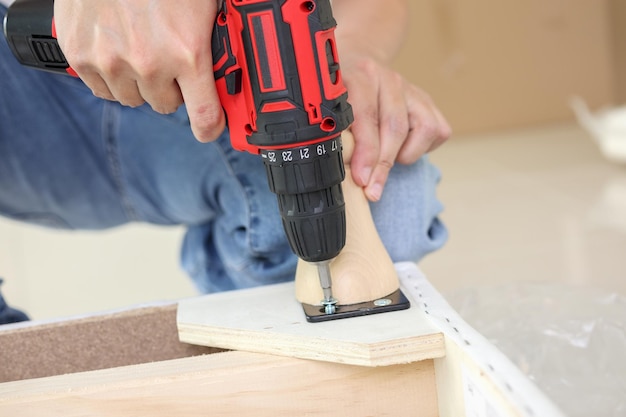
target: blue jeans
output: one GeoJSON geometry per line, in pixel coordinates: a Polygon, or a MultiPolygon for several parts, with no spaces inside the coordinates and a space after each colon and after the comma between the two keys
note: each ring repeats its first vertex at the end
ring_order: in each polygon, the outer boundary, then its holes
{"type": "MultiPolygon", "coordinates": [[[[79,79],[41,72],[19,66],[2,39],[0,48],[0,214],[14,219],[58,228],[77,229],[104,229],[132,222],[144,222],[162,225],[186,225],[187,231],[182,248],[182,265],[202,292],[220,291],[285,281],[293,278],[296,262],[284,235],[275,197],[269,190],[261,157],[233,150],[226,131],[215,143],[201,144],[193,138],[184,106],[172,115],[159,115],[146,106],[132,109],[94,97],[79,79]]],[[[443,208],[434,195],[440,172],[424,158],[414,165],[393,167],[382,201],[372,205],[373,216],[384,244],[395,261],[417,261],[426,254],[442,246],[448,234],[437,216],[443,208]]],[[[0,6],[0,17],[6,10],[0,6]]]]}
{"type": "MultiPolygon", "coordinates": [[[[10,307],[7,305],[1,293],[0,294],[0,325],[28,320],[29,319],[27,315],[21,311],[10,307]]],[[[3,282],[2,278],[0,278],[0,287],[3,282]]]]}

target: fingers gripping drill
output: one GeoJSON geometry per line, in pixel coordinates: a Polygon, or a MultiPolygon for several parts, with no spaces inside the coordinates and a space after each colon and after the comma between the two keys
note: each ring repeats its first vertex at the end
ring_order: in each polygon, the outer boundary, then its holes
{"type": "MultiPolygon", "coordinates": [[[[224,0],[213,28],[212,45],[215,79],[221,103],[227,116],[232,146],[238,150],[260,155],[265,164],[270,190],[276,194],[285,232],[292,249],[301,259],[317,264],[324,296],[322,303],[325,314],[334,314],[336,301],[332,296],[329,263],[345,246],[345,206],[341,185],[345,175],[340,134],[352,123],[353,117],[339,67],[334,35],[336,24],[331,11],[330,0],[224,0]]],[[[76,75],[66,61],[56,41],[53,14],[53,0],[17,0],[10,8],[4,23],[5,34],[12,51],[22,64],[45,70],[76,75]]]]}

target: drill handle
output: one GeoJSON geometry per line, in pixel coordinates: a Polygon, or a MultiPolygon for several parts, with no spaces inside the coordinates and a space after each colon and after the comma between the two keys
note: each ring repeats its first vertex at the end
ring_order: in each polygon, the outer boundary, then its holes
{"type": "Polygon", "coordinates": [[[57,42],[53,18],[54,0],[20,0],[13,3],[9,8],[4,20],[4,33],[11,51],[22,65],[46,71],[76,76],[75,72],[71,69],[57,42]]]}
{"type": "MultiPolygon", "coordinates": [[[[17,0],[9,7],[3,23],[4,35],[13,54],[22,65],[50,72],[69,75],[79,77],[67,61],[58,43],[54,19],[54,0],[17,0]]],[[[224,37],[228,35],[221,25],[215,24],[214,34],[219,36],[214,36],[213,47],[221,54],[223,53],[224,37]]],[[[224,16],[221,12],[219,16],[224,16]]],[[[232,65],[229,59],[228,63],[232,65]]]]}

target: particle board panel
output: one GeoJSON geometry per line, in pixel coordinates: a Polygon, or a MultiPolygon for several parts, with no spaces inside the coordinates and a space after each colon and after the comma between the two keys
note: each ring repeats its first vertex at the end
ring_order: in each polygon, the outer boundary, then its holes
{"type": "Polygon", "coordinates": [[[45,322],[25,322],[12,325],[0,326],[0,382],[43,377],[67,373],[71,373],[186,357],[213,352],[217,349],[180,343],[177,336],[176,321],[176,302],[154,304],[85,316],[45,322]]]}
{"type": "Polygon", "coordinates": [[[284,283],[275,285],[213,294],[179,301],[177,321],[180,341],[188,343],[237,350],[365,366],[385,366],[441,357],[445,354],[444,338],[442,334],[428,319],[425,313],[412,302],[412,307],[406,310],[312,324],[307,322],[300,304],[294,297],[294,283],[284,283]]]}

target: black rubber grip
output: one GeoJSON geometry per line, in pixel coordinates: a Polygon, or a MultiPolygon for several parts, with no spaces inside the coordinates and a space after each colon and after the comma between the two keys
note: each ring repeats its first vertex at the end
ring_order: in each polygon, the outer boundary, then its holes
{"type": "Polygon", "coordinates": [[[15,56],[22,65],[57,73],[67,74],[69,66],[56,40],[52,35],[52,28],[54,4],[54,0],[21,0],[13,3],[8,10],[4,23],[4,31],[8,44],[15,56]]]}

